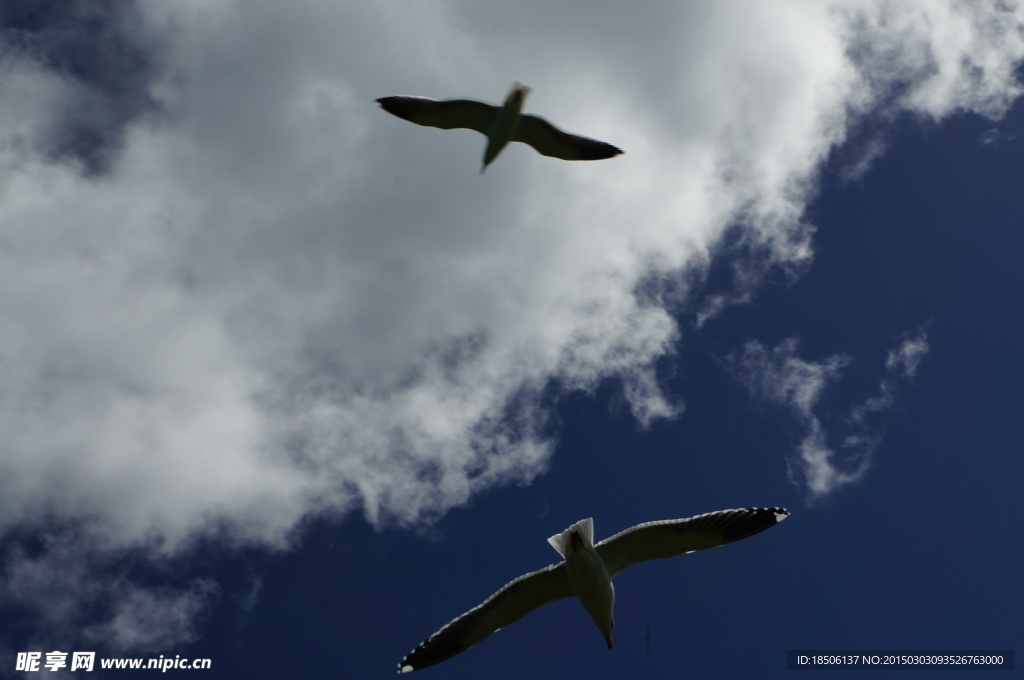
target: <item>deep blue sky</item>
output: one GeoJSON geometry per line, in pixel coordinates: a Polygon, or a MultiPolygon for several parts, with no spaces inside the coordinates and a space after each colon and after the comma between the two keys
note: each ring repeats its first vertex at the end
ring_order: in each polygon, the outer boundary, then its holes
{"type": "MultiPolygon", "coordinates": [[[[678,3],[636,10],[537,3],[511,13],[496,6],[289,3],[175,5],[111,0],[88,5],[12,2],[0,11],[0,194],[0,636],[0,677],[11,677],[17,651],[94,650],[107,657],[210,657],[204,678],[391,677],[404,653],[515,577],[557,561],[545,538],[592,516],[598,540],[639,523],[738,507],[786,506],[793,515],[769,531],[719,549],[637,566],[618,578],[613,652],[575,599],[550,604],[463,654],[416,673],[423,678],[785,677],[787,649],[1013,650],[1024,637],[1022,498],[1024,122],[1020,93],[1024,11],[999,4],[839,1],[806,4],[678,3]],[[534,85],[526,109],[623,147],[627,154],[605,163],[561,163],[516,144],[479,178],[480,136],[419,128],[387,115],[372,100],[395,93],[500,98],[513,77],[534,85]]],[[[920,671],[930,678],[977,677],[970,671],[920,671]]],[[[99,677],[152,677],[118,670],[99,677]]]]}

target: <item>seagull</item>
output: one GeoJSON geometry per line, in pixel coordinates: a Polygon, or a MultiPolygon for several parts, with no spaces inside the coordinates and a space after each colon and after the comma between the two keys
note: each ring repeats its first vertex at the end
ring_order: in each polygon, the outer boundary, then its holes
{"type": "Polygon", "coordinates": [[[643,561],[665,558],[711,548],[748,537],[772,527],[790,514],[785,508],[773,507],[722,510],[684,519],[657,521],[639,524],[594,545],[592,518],[580,520],[561,533],[548,538],[548,543],[563,557],[563,561],[514,579],[482,603],[448,623],[404,657],[398,668],[399,673],[411,672],[443,661],[468,649],[542,605],[566,597],[577,596],[605,639],[608,649],[612,648],[614,589],[610,580],[629,567],[643,561]]]}
{"type": "Polygon", "coordinates": [[[384,110],[396,116],[420,125],[444,129],[465,128],[478,131],[488,137],[488,141],[483,160],[481,175],[510,141],[526,143],[543,155],[568,160],[597,160],[609,158],[624,152],[613,145],[593,139],[564,132],[542,117],[520,113],[531,88],[515,80],[503,105],[497,106],[481,101],[465,99],[437,100],[425,97],[403,96],[388,96],[375,100],[384,110]]]}

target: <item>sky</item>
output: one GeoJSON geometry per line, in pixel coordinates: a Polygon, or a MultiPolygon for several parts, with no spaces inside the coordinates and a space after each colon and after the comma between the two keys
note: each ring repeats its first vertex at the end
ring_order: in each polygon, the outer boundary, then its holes
{"type": "MultiPolygon", "coordinates": [[[[787,677],[786,650],[1013,650],[1024,637],[1021,534],[1022,334],[1024,171],[1024,5],[1007,1],[825,0],[606,3],[272,0],[9,0],[0,7],[0,642],[0,677],[63,677],[67,672],[15,672],[18,652],[95,651],[98,658],[210,658],[202,677],[386,677],[421,640],[516,576],[558,560],[544,539],[589,516],[600,539],[639,523],[738,507],[787,507],[793,515],[767,532],[718,549],[640,566],[616,578],[616,648],[610,652],[578,601],[558,601],[422,675],[426,677],[787,677]],[[479,177],[483,136],[419,127],[384,113],[373,100],[395,94],[502,100],[515,78],[533,87],[524,109],[626,151],[605,162],[565,163],[514,143],[479,177]]],[[[147,674],[96,670],[101,678],[147,674]]]]}

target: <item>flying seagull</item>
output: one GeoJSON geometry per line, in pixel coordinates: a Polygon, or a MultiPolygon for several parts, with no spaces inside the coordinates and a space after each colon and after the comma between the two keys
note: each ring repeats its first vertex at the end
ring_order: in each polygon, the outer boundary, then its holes
{"type": "Polygon", "coordinates": [[[568,160],[597,160],[610,158],[623,152],[613,145],[593,139],[564,132],[543,118],[535,115],[521,113],[524,102],[531,89],[515,80],[503,105],[497,106],[481,101],[466,99],[436,100],[424,97],[402,96],[383,97],[376,100],[387,112],[416,124],[444,129],[465,128],[478,131],[488,137],[488,141],[483,160],[481,175],[510,141],[526,143],[543,155],[568,160]]]}
{"type": "Polygon", "coordinates": [[[608,649],[612,648],[614,589],[610,580],[634,564],[648,560],[665,558],[711,548],[748,537],[773,526],[790,515],[786,509],[776,507],[736,509],[708,513],[685,519],[658,521],[639,524],[594,545],[592,518],[581,520],[548,540],[549,544],[563,556],[563,561],[516,578],[479,605],[448,623],[407,655],[398,666],[398,673],[406,673],[438,663],[466,650],[540,606],[562,598],[577,596],[605,639],[608,649]]]}

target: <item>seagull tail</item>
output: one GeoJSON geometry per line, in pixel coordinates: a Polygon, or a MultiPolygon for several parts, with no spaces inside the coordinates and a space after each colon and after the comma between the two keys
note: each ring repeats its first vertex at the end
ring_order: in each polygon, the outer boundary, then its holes
{"type": "Polygon", "coordinates": [[[577,535],[582,539],[584,547],[593,548],[593,518],[587,518],[577,522],[569,527],[560,534],[557,534],[547,539],[550,545],[565,559],[572,543],[572,539],[573,535],[577,535]]]}

